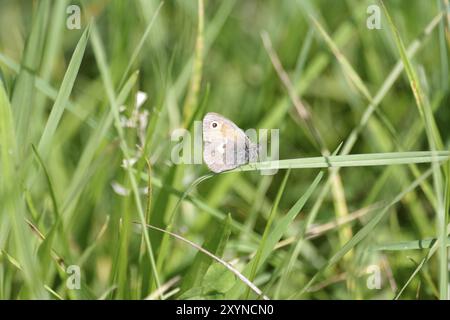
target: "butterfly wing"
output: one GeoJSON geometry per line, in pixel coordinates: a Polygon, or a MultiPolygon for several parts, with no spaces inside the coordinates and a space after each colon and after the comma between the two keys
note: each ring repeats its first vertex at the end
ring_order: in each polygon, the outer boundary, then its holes
{"type": "Polygon", "coordinates": [[[246,135],[240,128],[231,121],[216,113],[207,113],[203,120],[203,137],[204,147],[203,154],[204,160],[210,170],[216,173],[233,169],[249,162],[250,155],[254,153],[255,148],[246,135]]]}

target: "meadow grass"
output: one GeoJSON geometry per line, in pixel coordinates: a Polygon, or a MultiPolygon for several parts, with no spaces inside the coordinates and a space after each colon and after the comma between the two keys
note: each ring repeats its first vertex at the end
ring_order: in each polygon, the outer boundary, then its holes
{"type": "Polygon", "coordinates": [[[151,0],[27,1],[1,0],[0,5],[0,299],[449,299],[448,264],[450,193],[449,66],[450,30],[449,0],[377,1],[382,29],[367,28],[369,0],[275,1],[161,1],[151,0]],[[280,129],[280,159],[250,164],[219,174],[211,174],[204,165],[174,164],[171,156],[176,142],[170,140],[173,130],[181,127],[193,134],[196,122],[208,111],[219,112],[243,128],[280,129]],[[69,29],[66,24],[69,4],[80,6],[81,29],[69,29]],[[73,288],[73,267],[80,269],[79,288],[73,288]],[[368,283],[379,275],[380,287],[372,288],[368,283]],[[267,170],[276,170],[275,175],[262,175],[267,170]]]}

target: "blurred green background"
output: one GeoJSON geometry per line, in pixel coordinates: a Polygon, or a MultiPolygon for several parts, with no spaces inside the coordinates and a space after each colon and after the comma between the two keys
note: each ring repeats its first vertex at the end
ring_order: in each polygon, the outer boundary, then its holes
{"type": "MultiPolygon", "coordinates": [[[[191,123],[210,111],[219,112],[243,128],[276,128],[280,130],[280,159],[321,156],[324,150],[353,154],[431,150],[426,134],[427,124],[420,115],[407,73],[403,70],[398,45],[380,2],[351,0],[221,1],[167,0],[99,1],[0,0],[0,68],[3,88],[0,97],[0,157],[0,298],[105,299],[259,298],[237,276],[190,245],[156,230],[148,229],[148,239],[139,224],[145,222],[187,238],[232,265],[271,299],[446,299],[448,284],[446,245],[440,245],[438,254],[414,241],[446,236],[449,196],[448,168],[445,164],[440,186],[429,177],[416,186],[414,182],[430,165],[398,165],[342,168],[334,177],[326,169],[321,181],[313,185],[319,169],[280,170],[275,176],[265,176],[255,172],[232,172],[210,177],[205,165],[173,165],[171,133],[176,128],[192,129],[191,123]],[[309,127],[300,116],[270,58],[270,47],[289,77],[293,91],[310,112],[309,127]],[[367,29],[368,6],[375,4],[379,7],[381,29],[367,29]],[[66,23],[74,11],[66,11],[69,5],[79,5],[81,29],[68,30],[66,23]],[[80,266],[80,289],[69,289],[73,274],[66,269],[70,265],[80,266]],[[139,90],[148,96],[142,106],[135,102],[139,90]],[[294,206],[304,195],[306,202],[299,213],[294,206]],[[264,46],[263,34],[271,41],[271,47],[264,46]],[[355,235],[366,225],[361,238],[355,235]],[[320,145],[312,132],[319,132],[320,145]],[[380,216],[379,224],[370,225],[380,216]],[[207,175],[200,183],[195,179],[207,175]]],[[[409,60],[420,84],[420,91],[435,119],[441,150],[448,150],[450,136],[449,81],[450,8],[447,1],[391,0],[384,3],[406,48],[410,49],[409,60]]]]}

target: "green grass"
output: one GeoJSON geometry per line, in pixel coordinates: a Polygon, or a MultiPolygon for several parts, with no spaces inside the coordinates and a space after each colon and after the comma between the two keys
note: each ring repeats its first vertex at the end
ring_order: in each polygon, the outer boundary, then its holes
{"type": "Polygon", "coordinates": [[[449,1],[379,1],[382,29],[369,31],[366,26],[368,0],[323,1],[156,1],[78,1],[82,12],[81,30],[66,29],[66,1],[46,0],[22,3],[12,0],[0,3],[0,299],[418,299],[448,299],[448,261],[450,193],[449,66],[450,30],[449,1]],[[210,111],[219,112],[244,128],[280,129],[280,160],[264,161],[219,174],[211,174],[204,165],[171,164],[171,132],[178,127],[194,133],[194,123],[210,111]],[[383,285],[377,290],[367,288],[368,266],[379,266],[383,285]],[[81,268],[81,288],[69,290],[67,268],[73,264],[81,268]],[[142,106],[137,106],[136,97],[140,90],[149,96],[142,106]],[[278,171],[272,176],[259,174],[269,169],[278,171]]]}

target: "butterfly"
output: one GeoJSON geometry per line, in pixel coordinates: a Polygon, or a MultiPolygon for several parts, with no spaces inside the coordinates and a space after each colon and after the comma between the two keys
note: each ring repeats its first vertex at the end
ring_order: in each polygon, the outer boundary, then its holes
{"type": "Polygon", "coordinates": [[[234,123],[230,120],[219,114],[210,112],[205,115],[202,122],[203,142],[203,158],[206,164],[211,171],[218,173],[236,168],[247,163],[257,161],[259,152],[259,146],[251,141],[247,135],[234,123]]]}

